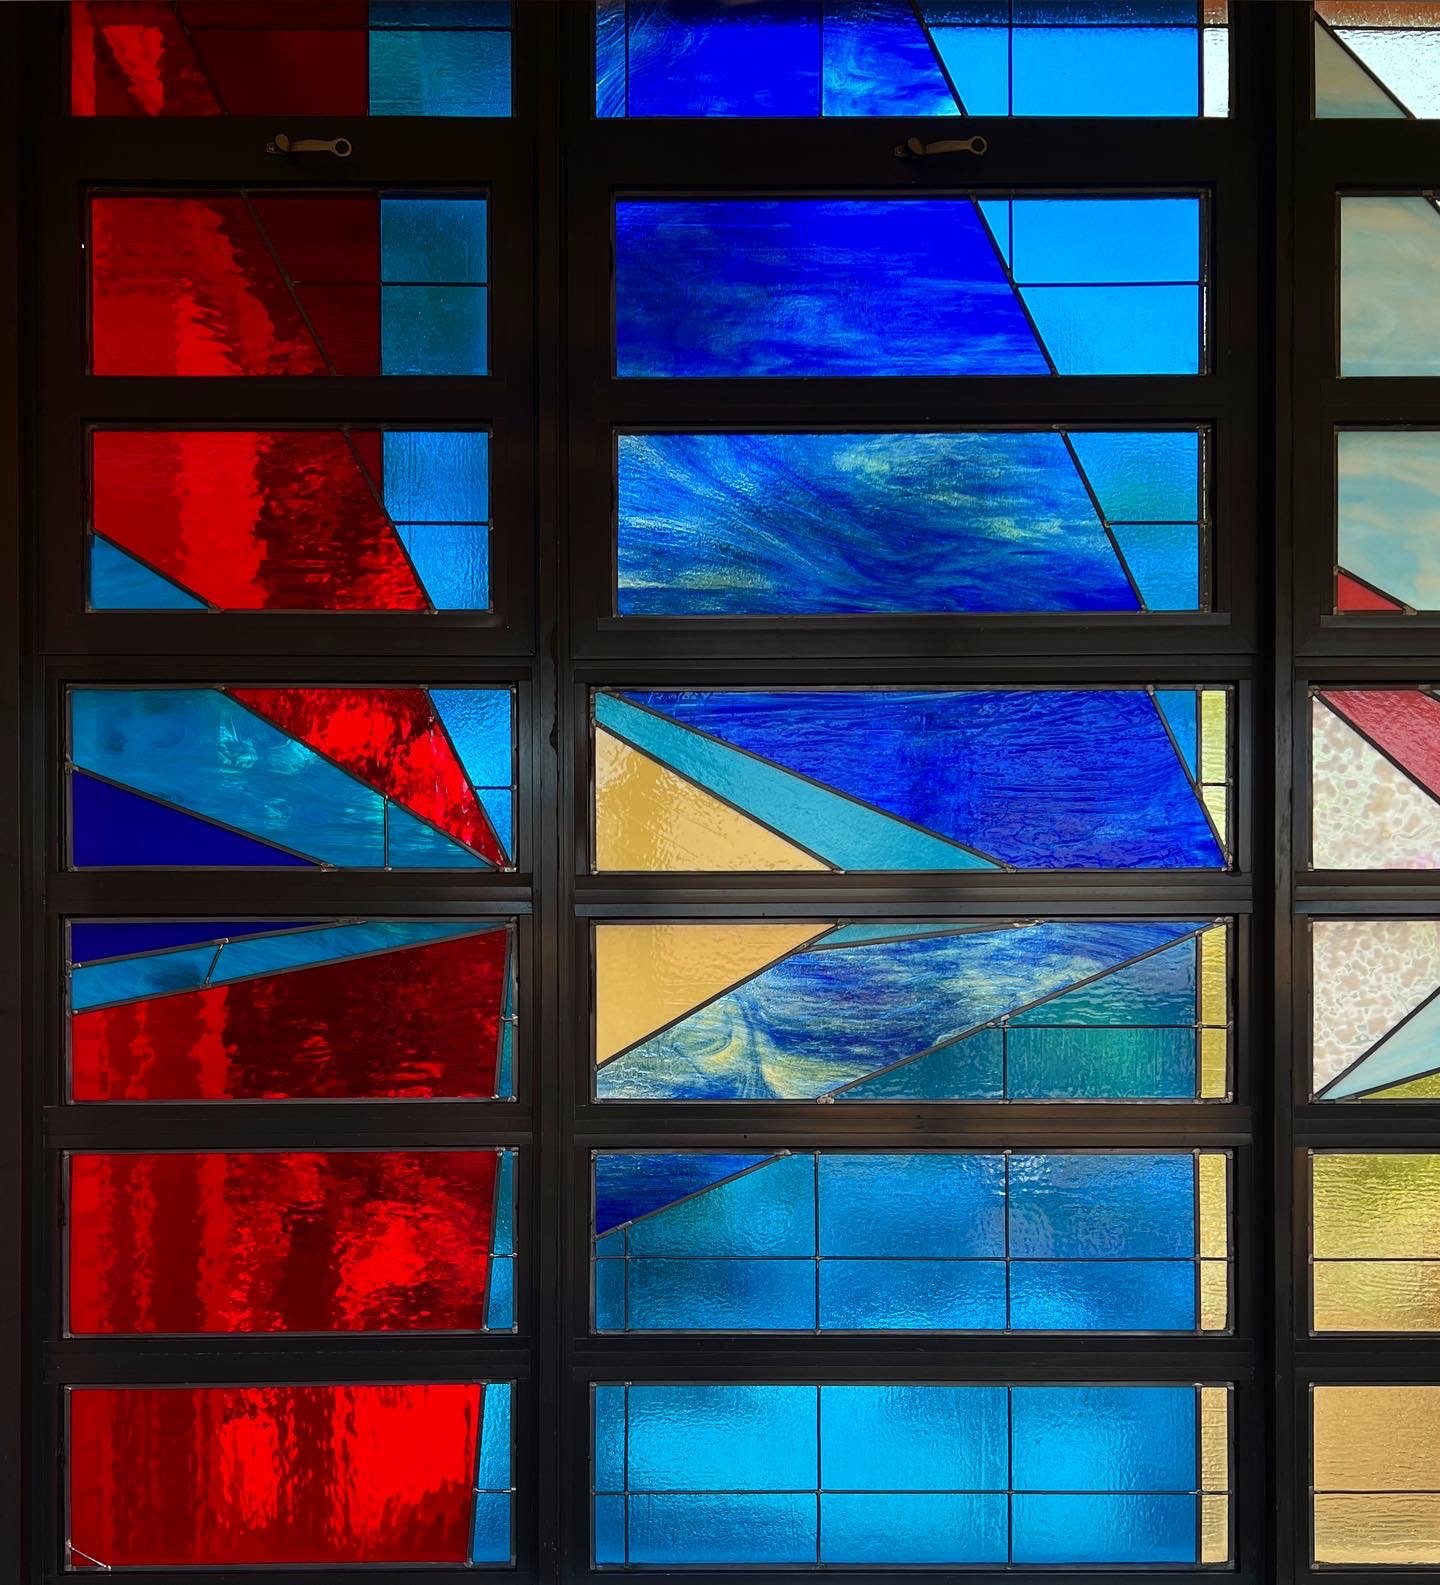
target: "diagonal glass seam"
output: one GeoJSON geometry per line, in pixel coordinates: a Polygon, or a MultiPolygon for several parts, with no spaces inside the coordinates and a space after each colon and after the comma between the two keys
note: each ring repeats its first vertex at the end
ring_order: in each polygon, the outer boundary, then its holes
{"type": "Polygon", "coordinates": [[[149,572],[180,592],[203,603],[209,612],[218,612],[222,609],[201,592],[186,585],[173,575],[155,566],[143,555],[95,529],[92,524],[89,529],[90,537],[107,545],[119,553],[128,557],[149,572]]]}
{"type": "MultiPolygon", "coordinates": [[[[1000,248],[982,206],[973,193],[966,195],[990,243],[995,260],[1009,287],[1013,301],[1023,316],[1036,348],[1044,358],[1050,375],[1058,376],[1058,369],[1048,347],[1038,329],[1029,306],[1017,285],[1011,265],[1000,248]]],[[[1013,232],[1013,207],[1015,200],[1013,192],[1005,196],[1007,227],[1013,232]]],[[[1013,115],[1013,73],[1012,69],[1012,103],[1011,112],[1013,115]]]]}
{"type": "MultiPolygon", "coordinates": [[[[1316,1095],[1317,1100],[1322,1099],[1332,1090],[1354,1072],[1404,1028],[1440,997],[1440,985],[1436,985],[1424,998],[1386,1029],[1384,1033],[1341,1071],[1333,1076],[1316,1095]]],[[[1418,1075],[1409,1075],[1402,1079],[1390,1079],[1377,1088],[1384,1088],[1395,1084],[1407,1082],[1418,1075]]]]}
{"type": "Polygon", "coordinates": [[[1440,797],[1423,783],[1388,751],[1346,715],[1342,709],[1330,702],[1324,689],[1317,687],[1312,691],[1312,697],[1375,752],[1416,787],[1430,802],[1440,804],[1440,797]]]}
{"type": "MultiPolygon", "coordinates": [[[[1314,22],[1331,40],[1405,117],[1413,121],[1418,119],[1410,109],[1369,66],[1366,62],[1352,50],[1317,9],[1314,13],[1314,22]]],[[[1390,31],[1377,29],[1366,31],[1390,31]]]]}
{"type": "Polygon", "coordinates": [[[216,105],[218,113],[223,117],[231,114],[207,61],[197,42],[194,31],[189,25],[177,0],[170,0],[169,8],[188,46],[196,67],[204,78],[216,105]]]}
{"type": "MultiPolygon", "coordinates": [[[[223,944],[235,938],[218,935],[207,941],[190,942],[145,951],[121,953],[101,958],[71,960],[69,967],[73,969],[125,962],[150,960],[177,953],[193,951],[197,947],[215,942],[223,944]]],[[[317,929],[367,922],[362,916],[335,916],[320,922],[306,921],[292,927],[252,933],[242,938],[248,940],[268,940],[284,935],[299,935],[317,929]]],[[[154,923],[152,920],[114,920],[99,921],[106,924],[129,923],[154,923]]],[[[97,921],[77,918],[70,922],[89,924],[97,921]]]]}
{"type": "Polygon", "coordinates": [[[1135,598],[1138,611],[1143,614],[1149,609],[1141,589],[1130,568],[1127,560],[1102,507],[1097,494],[1084,468],[1068,431],[1063,429],[1058,432],[1070,462],[1083,487],[1092,508],[1109,544],[1111,550],[1135,598]]]}
{"type": "MultiPolygon", "coordinates": [[[[343,425],[340,431],[346,448],[358,468],[362,480],[389,527],[393,542],[409,567],[417,589],[425,603],[428,614],[436,614],[437,608],[431,598],[428,588],[404,542],[397,525],[384,500],[382,487],[373,479],[353,438],[351,425],[343,425]]],[[[383,452],[385,429],[374,431],[380,438],[383,452]]]]}
{"type": "Polygon", "coordinates": [[[242,188],[236,190],[262,242],[270,256],[276,270],[317,352],[325,364],[328,374],[338,376],[338,371],[328,351],[322,342],[299,296],[296,285],[283,263],[266,227],[261,222],[250,191],[242,188]]]}
{"type": "Polygon", "coordinates": [[[960,116],[965,118],[968,114],[960,94],[926,20],[919,0],[909,0],[910,9],[929,49],[934,62],[954,102],[960,116]]]}
{"type": "MultiPolygon", "coordinates": [[[[593,1226],[593,1200],[592,1205],[592,1243],[624,1231],[638,1224],[752,1174],[780,1160],[790,1157],[796,1153],[789,1149],[780,1149],[766,1156],[761,1160],[702,1187],[688,1192],[649,1211],[640,1213],[600,1233],[593,1226]]],[[[600,1260],[620,1260],[627,1261],[659,1257],[649,1257],[630,1254],[627,1247],[626,1253],[620,1256],[599,1256],[600,1260]]],[[[628,1150],[611,1152],[615,1154],[644,1154],[649,1152],[628,1150]]],[[[796,1258],[806,1261],[815,1258],[808,1255],[797,1257],[768,1257],[773,1258],[796,1258]]],[[[673,1154],[696,1154],[704,1152],[688,1152],[680,1151],[673,1154]]]]}

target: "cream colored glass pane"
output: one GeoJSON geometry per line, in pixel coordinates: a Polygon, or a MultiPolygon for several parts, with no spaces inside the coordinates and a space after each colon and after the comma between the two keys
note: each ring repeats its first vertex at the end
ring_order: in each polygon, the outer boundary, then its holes
{"type": "Polygon", "coordinates": [[[1201,1497],[1201,1564],[1226,1564],[1230,1559],[1229,1524],[1229,1499],[1226,1495],[1206,1494],[1201,1497]]]}
{"type": "Polygon", "coordinates": [[[1202,1386],[1200,1390],[1200,1421],[1201,1443],[1200,1473],[1202,1490],[1210,1492],[1228,1492],[1230,1456],[1229,1421],[1230,1390],[1222,1386],[1202,1386]]]}
{"type": "Polygon", "coordinates": [[[1369,1564],[1392,1565],[1440,1563],[1440,1497],[1432,1495],[1403,1495],[1366,1492],[1362,1493],[1317,1493],[1314,1499],[1314,1562],[1322,1564],[1369,1564]]]}

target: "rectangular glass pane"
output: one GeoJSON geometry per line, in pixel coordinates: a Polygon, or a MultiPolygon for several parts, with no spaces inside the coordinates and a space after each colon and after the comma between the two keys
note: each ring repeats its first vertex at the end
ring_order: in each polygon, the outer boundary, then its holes
{"type": "Polygon", "coordinates": [[[735,690],[601,690],[592,695],[594,763],[593,866],[600,872],[882,871],[1224,869],[1228,863],[1229,690],[1166,685],[1156,688],[735,690]]]}
{"type": "Polygon", "coordinates": [[[1395,1385],[1318,1385],[1312,1388],[1313,1434],[1313,1560],[1320,1565],[1435,1565],[1440,1557],[1440,1387],[1407,1383],[1395,1385]]]}
{"type": "Polygon", "coordinates": [[[593,928],[595,1097],[603,1101],[754,1101],[813,1099],[836,1103],[937,1101],[1222,1101],[1228,1096],[1229,923],[1203,920],[1051,920],[708,922],[598,923],[593,928]]]}
{"type": "Polygon", "coordinates": [[[600,117],[1132,116],[1187,117],[1228,113],[1228,51],[1226,0],[980,0],[775,0],[734,8],[716,0],[598,0],[596,20],[596,115],[600,117]]]}
{"type": "Polygon", "coordinates": [[[352,190],[342,192],[227,189],[169,194],[92,194],[90,200],[90,373],[135,376],[485,375],[488,371],[488,203],[482,195],[352,190]]]}
{"type": "Polygon", "coordinates": [[[1340,199],[1340,372],[1342,376],[1434,377],[1440,370],[1440,311],[1434,289],[1435,258],[1440,236],[1440,213],[1433,193],[1345,196],[1340,199]]]}
{"type": "Polygon", "coordinates": [[[624,432],[617,436],[618,537],[616,613],[623,616],[847,615],[884,613],[1197,611],[1208,607],[1209,568],[1204,430],[1168,431],[993,431],[716,433],[624,432]]]}
{"type": "Polygon", "coordinates": [[[1428,119],[1440,118],[1440,6],[1423,0],[1316,0],[1314,26],[1314,113],[1319,118],[1428,119]]]}
{"type": "Polygon", "coordinates": [[[1204,203],[1201,196],[1013,197],[1002,193],[937,197],[621,198],[615,205],[616,368],[621,377],[665,378],[1147,374],[1198,374],[1207,366],[1202,337],[1206,295],[1204,203]]]}
{"type": "Polygon", "coordinates": [[[1440,1332],[1440,1155],[1396,1152],[1319,1152],[1312,1154],[1312,1330],[1316,1332],[1440,1332]]]}
{"type": "Polygon", "coordinates": [[[427,614],[440,610],[485,610],[490,606],[489,435],[483,431],[421,431],[349,426],[331,429],[212,430],[93,430],[88,533],[88,605],[91,610],[355,611],[427,614]]]}
{"type": "Polygon", "coordinates": [[[1317,1099],[1330,1102],[1427,1100],[1440,1097],[1440,950],[1440,919],[1348,919],[1311,921],[1313,1090],[1317,1099]]]}
{"type": "Polygon", "coordinates": [[[511,20],[509,0],[452,0],[444,5],[415,0],[211,0],[75,0],[70,8],[71,114],[79,116],[509,116],[511,108],[511,20]]]}
{"type": "Polygon", "coordinates": [[[1228,1327],[1227,1157],[1224,1152],[1098,1153],[597,1151],[593,1158],[592,1263],[593,1323],[597,1332],[754,1331],[1214,1332],[1228,1327]]]}
{"type": "Polygon", "coordinates": [[[1440,572],[1435,565],[1432,527],[1440,507],[1440,430],[1345,429],[1337,433],[1337,560],[1335,610],[1339,613],[1409,615],[1440,610],[1440,572]]]}
{"type": "Polygon", "coordinates": [[[1193,1565],[1229,1562],[1228,1514],[1222,1506],[1229,1489],[1229,1389],[1222,1386],[1099,1386],[598,1384],[593,1387],[593,1559],[598,1567],[1008,1565],[1193,1565]]]}
{"type": "Polygon", "coordinates": [[[511,1560],[511,1382],[432,1384],[251,1386],[77,1387],[66,1389],[68,1521],[66,1560],[70,1569],[251,1567],[503,1563],[511,1560]]]}
{"type": "Polygon", "coordinates": [[[515,1151],[77,1152],[66,1157],[67,1311],[71,1335],[330,1333],[512,1330],[515,1151]]]}
{"type": "Polygon", "coordinates": [[[1440,704],[1431,685],[1398,687],[1332,686],[1311,690],[1311,867],[1318,869],[1355,870],[1433,869],[1440,866],[1440,809],[1436,802],[1440,779],[1440,704]]]}
{"type": "Polygon", "coordinates": [[[513,920],[441,919],[74,921],[67,927],[70,1100],[81,1102],[302,1099],[509,1098],[514,1095],[515,945],[513,920]]]}
{"type": "Polygon", "coordinates": [[[151,867],[406,869],[512,869],[515,763],[514,693],[510,688],[384,687],[218,687],[74,687],[68,690],[69,860],[72,868],[151,867]]]}

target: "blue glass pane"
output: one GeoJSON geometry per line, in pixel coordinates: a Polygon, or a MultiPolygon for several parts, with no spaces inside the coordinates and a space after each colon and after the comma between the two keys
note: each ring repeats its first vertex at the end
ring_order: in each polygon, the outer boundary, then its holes
{"type": "Polygon", "coordinates": [[[386,807],[386,863],[393,868],[487,868],[486,862],[460,846],[434,827],[392,803],[386,807]]]}
{"type": "Polygon", "coordinates": [[[962,1257],[1005,1256],[1005,1165],[999,1155],[827,1153],[820,1156],[818,1186],[821,1255],[962,1257]]]}
{"type": "Polygon", "coordinates": [[[1197,956],[1195,939],[1189,938],[1175,946],[1152,952],[1135,962],[1013,1015],[1011,1025],[1170,1025],[1193,1026],[1196,1020],[1197,956]]]}
{"type": "Polygon", "coordinates": [[[709,1152],[603,1152],[595,1160],[595,1230],[601,1234],[761,1164],[768,1157],[754,1154],[738,1155],[709,1152]]]}
{"type": "Polygon", "coordinates": [[[69,962],[79,965],[109,958],[163,952],[171,948],[204,941],[216,946],[221,940],[291,928],[301,928],[314,922],[306,920],[288,921],[282,925],[275,920],[225,921],[183,921],[106,923],[96,922],[73,922],[69,928],[69,962]]]}
{"type": "Polygon", "coordinates": [[[107,540],[92,534],[89,539],[89,608],[97,610],[206,610],[205,603],[107,540]]]}
{"type": "Polygon", "coordinates": [[[619,1385],[596,1385],[592,1393],[593,1437],[593,1484],[597,1491],[621,1492],[625,1490],[626,1440],[626,1388],[619,1385]]]}
{"type": "Polygon", "coordinates": [[[623,117],[626,113],[627,10],[628,0],[596,0],[596,80],[595,115],[601,118],[623,117]]]}
{"type": "Polygon", "coordinates": [[[817,1499],[812,1493],[773,1495],[727,1492],[723,1495],[689,1494],[678,1496],[653,1495],[631,1496],[628,1506],[629,1563],[644,1565],[814,1564],[817,1541],[817,1499]]]}
{"type": "Polygon", "coordinates": [[[828,116],[955,115],[958,108],[940,60],[911,0],[851,0],[839,5],[832,0],[824,9],[824,114],[828,116]]]}
{"type": "Polygon", "coordinates": [[[1007,1076],[1010,1096],[1016,1100],[1068,1099],[1193,1098],[1196,1092],[1196,1036],[1193,1029],[1108,1029],[1015,1027],[1006,1036],[1007,1076]]]}
{"type": "Polygon", "coordinates": [[[381,227],[381,278],[382,282],[475,284],[487,281],[487,199],[430,198],[408,195],[383,197],[380,203],[381,227]]]}
{"type": "Polygon", "coordinates": [[[369,37],[369,98],[371,115],[501,117],[511,114],[511,40],[507,32],[487,32],[374,30],[369,37]]]}
{"type": "Polygon", "coordinates": [[[1131,1564],[1193,1563],[1196,1559],[1197,1497],[1164,1492],[1130,1495],[1015,1495],[1011,1504],[1012,1556],[1017,1565],[1106,1563],[1131,1564]]]}
{"type": "Polygon", "coordinates": [[[826,1493],[821,1496],[821,1561],[827,1564],[917,1565],[1003,1563],[1007,1556],[1008,1503],[1002,1494],[952,1494],[826,1493]]]}
{"type": "Polygon", "coordinates": [[[1200,204],[1196,198],[1107,198],[1013,199],[1011,259],[1015,281],[1021,285],[1148,283],[1170,284],[1198,282],[1200,257],[1200,204]]]}
{"type": "Polygon", "coordinates": [[[1005,1490],[1007,1483],[1007,1412],[1005,1387],[875,1386],[828,1386],[821,1392],[822,1486],[834,1490],[1005,1490]]]}
{"type": "Polygon", "coordinates": [[[505,1491],[512,1486],[511,1465],[511,1404],[513,1388],[509,1383],[490,1383],[485,1389],[478,1475],[478,1486],[481,1491],[505,1491]]]}
{"type": "Polygon", "coordinates": [[[483,523],[489,520],[489,434],[483,431],[388,431],[382,436],[385,509],[396,523],[483,523]]]}
{"type": "MultiPolygon", "coordinates": [[[[633,1256],[795,1256],[813,1259],[816,1243],[816,1166],[812,1153],[775,1157],[677,1202],[671,1202],[628,1224],[627,1250],[633,1256]]],[[[689,1169],[672,1167],[678,1153],[658,1153],[637,1158],[669,1195],[672,1186],[690,1182],[689,1169]]],[[[597,1181],[609,1156],[604,1153],[597,1158],[597,1181]]],[[[701,1154],[698,1165],[708,1173],[712,1159],[701,1154]]]]}
{"type": "Polygon", "coordinates": [[[511,0],[370,0],[369,17],[371,29],[398,27],[451,29],[458,28],[509,28],[512,21],[511,0]]]}
{"type": "Polygon", "coordinates": [[[1196,1406],[1194,1388],[1106,1386],[1016,1387],[1011,1392],[1012,1440],[1012,1479],[1015,1490],[1044,1492],[1193,1491],[1197,1485],[1196,1406]]]}
{"type": "Polygon", "coordinates": [[[820,8],[817,0],[767,0],[737,8],[723,8],[687,0],[627,0],[628,41],[621,39],[621,72],[628,63],[628,114],[635,116],[814,116],[820,109],[820,8]]]}
{"type": "Polygon", "coordinates": [[[839,1102],[861,1102],[877,1100],[998,1100],[1006,1097],[1005,1040],[1000,1028],[986,1028],[932,1053],[923,1055],[854,1082],[834,1094],[839,1102]]]}
{"type": "Polygon", "coordinates": [[[818,1464],[816,1389],[811,1386],[692,1386],[633,1386],[628,1389],[628,1475],[631,1491],[732,1492],[741,1484],[752,1490],[815,1490],[818,1464]]]}
{"type": "MultiPolygon", "coordinates": [[[[696,1257],[682,1260],[648,1259],[629,1262],[625,1285],[627,1326],[633,1330],[812,1330],[816,1324],[816,1273],[813,1259],[711,1260],[696,1257]]],[[[606,1329],[597,1313],[597,1329],[606,1329]]]]}
{"type": "Polygon", "coordinates": [[[1201,604],[1200,544],[1196,526],[1190,523],[1170,524],[1112,524],[1112,533],[1147,609],[1159,611],[1198,609],[1201,604]]]}
{"type": "Polygon", "coordinates": [[[221,951],[211,979],[217,984],[256,974],[272,973],[352,956],[381,952],[477,933],[473,921],[372,921],[299,932],[285,933],[229,943],[221,951]]]}
{"type": "Polygon", "coordinates": [[[1009,1157],[1009,1254],[1016,1258],[1055,1256],[1075,1258],[1154,1256],[1189,1257],[1196,1251],[1196,1166],[1191,1154],[1161,1155],[1070,1153],[1029,1154],[1016,1152],[1009,1157]]]}
{"type": "Polygon", "coordinates": [[[463,289],[440,286],[386,286],[381,287],[381,330],[382,372],[389,375],[482,375],[488,372],[488,293],[483,287],[463,289]]]}
{"type": "Polygon", "coordinates": [[[1068,436],[1102,511],[1110,522],[1196,521],[1200,515],[1200,436],[1196,431],[1147,432],[1143,431],[1105,432],[1071,430],[1068,436]]]}
{"type": "Polygon", "coordinates": [[[1021,116],[1194,116],[1200,113],[1201,80],[1198,31],[1192,26],[1160,29],[1139,27],[1016,27],[1012,44],[1013,114],[1021,116]]]}
{"type": "MultiPolygon", "coordinates": [[[[972,116],[1007,116],[1010,112],[1010,65],[1011,37],[1009,28],[979,25],[962,27],[931,27],[931,38],[966,114],[972,116]]],[[[927,13],[935,8],[926,6],[927,13]]]]}
{"type": "Polygon", "coordinates": [[[1197,1276],[1195,1265],[1188,1261],[1147,1262],[1114,1260],[1098,1262],[1066,1261],[1016,1261],[1010,1271],[1010,1324],[1014,1330],[1067,1331],[1191,1331],[1196,1326],[1197,1276]]]}
{"type": "Polygon", "coordinates": [[[466,773],[476,789],[509,789],[513,780],[514,742],[514,695],[507,689],[466,689],[436,688],[429,694],[437,714],[466,773]]]}
{"type": "Polygon", "coordinates": [[[592,1542],[594,1563],[598,1566],[620,1566],[626,1561],[626,1498],[618,1496],[596,1496],[593,1501],[593,1537],[592,1542]]]}
{"type": "Polygon", "coordinates": [[[437,609],[484,610],[490,607],[489,566],[490,535],[485,524],[412,524],[396,523],[396,532],[423,585],[429,600],[437,609]]]}
{"type": "Polygon", "coordinates": [[[512,1556],[511,1539],[511,1497],[494,1493],[479,1493],[475,1501],[474,1524],[471,1549],[471,1562],[507,1564],[512,1556]]]}
{"type": "Polygon", "coordinates": [[[958,1260],[944,1261],[889,1259],[836,1259],[823,1262],[819,1270],[819,1326],[821,1330],[1004,1330],[1006,1326],[1006,1269],[1003,1261],[958,1260]]]}
{"type": "Polygon", "coordinates": [[[1088,286],[1028,286],[1018,289],[1040,338],[1059,373],[1068,375],[1193,374],[1200,372],[1200,324],[1204,296],[1199,286],[1088,286]]]}
{"type": "Polygon", "coordinates": [[[126,962],[102,964],[76,970],[71,977],[70,1000],[72,1009],[77,1012],[134,998],[162,995],[203,985],[216,958],[217,946],[212,944],[185,950],[173,951],[126,962]]]}

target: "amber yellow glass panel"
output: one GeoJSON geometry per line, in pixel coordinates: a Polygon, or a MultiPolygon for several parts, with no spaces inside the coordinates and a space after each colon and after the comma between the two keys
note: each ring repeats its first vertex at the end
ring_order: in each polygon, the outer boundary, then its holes
{"type": "Polygon", "coordinates": [[[1421,1332],[1440,1330],[1440,1155],[1396,1152],[1322,1152],[1312,1156],[1312,1324],[1315,1331],[1421,1332]]]}
{"type": "Polygon", "coordinates": [[[1229,1264],[1230,1248],[1228,1179],[1230,1158],[1226,1152],[1203,1151],[1197,1153],[1199,1228],[1198,1246],[1200,1258],[1200,1322],[1202,1331],[1224,1331],[1229,1326],[1229,1264]]]}
{"type": "Polygon", "coordinates": [[[1229,1000],[1228,925],[1218,924],[1205,930],[1199,938],[1200,970],[1199,1094],[1202,1099],[1225,1099],[1229,1093],[1229,1000]]]}
{"type": "Polygon", "coordinates": [[[1229,709],[1230,695],[1227,689],[1204,689],[1200,691],[1199,752],[1199,782],[1201,797],[1222,843],[1228,850],[1230,846],[1228,818],[1229,709]]]}
{"type": "Polygon", "coordinates": [[[1200,1562],[1207,1564],[1225,1563],[1230,1560],[1229,1489],[1230,1484],[1229,1387],[1201,1386],[1200,1392],[1201,1555],[1200,1562]]]}
{"type": "Polygon", "coordinates": [[[1440,1386],[1406,1385],[1318,1385],[1312,1389],[1313,1449],[1312,1460],[1314,1563],[1337,1565],[1419,1565],[1440,1563],[1440,1386]]]}

